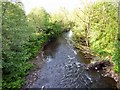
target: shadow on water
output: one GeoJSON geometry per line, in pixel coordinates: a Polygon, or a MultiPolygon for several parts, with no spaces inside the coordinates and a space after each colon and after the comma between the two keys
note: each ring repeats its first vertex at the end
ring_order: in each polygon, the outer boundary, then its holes
{"type": "Polygon", "coordinates": [[[85,55],[83,53],[79,51],[77,54],[78,58],[81,58],[80,62],[82,63],[89,64],[91,61],[91,59],[85,59],[83,56],[85,55]]]}
{"type": "Polygon", "coordinates": [[[44,56],[45,60],[47,58],[54,58],[55,56],[56,51],[57,53],[57,48],[59,47],[59,43],[57,39],[54,39],[56,40],[49,42],[51,43],[46,44],[43,50],[44,52],[44,56]],[[52,52],[52,53],[51,54],[51,52],[52,52]]]}
{"type": "Polygon", "coordinates": [[[116,86],[116,84],[114,80],[110,78],[106,77],[106,78],[101,76],[102,72],[88,71],[87,72],[84,68],[86,63],[87,64],[91,61],[87,60],[85,61],[81,52],[77,52],[74,48],[71,43],[71,40],[72,32],[70,31],[61,36],[55,40],[49,43],[45,46],[43,51],[44,53],[44,58],[45,62],[40,70],[39,69],[37,75],[38,79],[29,87],[32,88],[39,88],[43,87],[48,88],[88,88],[86,89],[91,88],[115,88],[116,86]]]}

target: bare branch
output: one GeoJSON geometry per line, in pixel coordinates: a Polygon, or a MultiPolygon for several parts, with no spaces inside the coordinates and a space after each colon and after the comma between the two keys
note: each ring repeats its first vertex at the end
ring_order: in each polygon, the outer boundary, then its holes
{"type": "Polygon", "coordinates": [[[77,14],[77,15],[80,19],[82,21],[88,24],[90,22],[87,22],[84,20],[77,14]]]}
{"type": "Polygon", "coordinates": [[[83,12],[85,15],[89,17],[87,14],[88,13],[85,13],[80,7],[79,10],[83,12]]]}

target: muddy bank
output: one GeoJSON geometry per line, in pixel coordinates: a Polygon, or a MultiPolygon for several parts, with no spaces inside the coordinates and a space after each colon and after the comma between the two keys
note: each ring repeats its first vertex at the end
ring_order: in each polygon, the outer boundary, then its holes
{"type": "Polygon", "coordinates": [[[117,87],[118,88],[120,88],[120,76],[116,73],[113,71],[113,63],[108,60],[97,60],[99,61],[94,61],[94,62],[89,64],[85,66],[85,69],[88,71],[93,70],[97,72],[101,72],[99,71],[105,72],[101,75],[104,77],[108,77],[114,79],[115,83],[116,81],[117,87]]]}

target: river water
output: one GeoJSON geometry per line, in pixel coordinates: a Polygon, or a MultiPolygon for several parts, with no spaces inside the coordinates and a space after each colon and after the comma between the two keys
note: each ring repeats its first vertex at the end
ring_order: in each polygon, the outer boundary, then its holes
{"type": "Polygon", "coordinates": [[[33,84],[28,88],[43,88],[41,87],[48,88],[87,88],[85,89],[94,88],[113,88],[116,86],[116,82],[111,78],[107,77],[102,77],[101,72],[91,71],[86,71],[84,68],[85,64],[87,64],[89,63],[89,59],[88,61],[84,59],[81,53],[76,51],[73,46],[71,42],[71,40],[72,32],[70,31],[61,36],[57,39],[51,42],[45,46],[43,51],[44,53],[44,58],[43,58],[45,62],[42,66],[40,70],[38,70],[37,75],[37,80],[33,82],[33,84]]]}

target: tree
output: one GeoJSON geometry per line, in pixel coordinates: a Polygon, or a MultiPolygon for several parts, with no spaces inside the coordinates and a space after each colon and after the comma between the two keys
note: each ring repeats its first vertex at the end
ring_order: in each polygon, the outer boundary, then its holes
{"type": "Polygon", "coordinates": [[[39,32],[47,30],[46,29],[46,27],[49,23],[49,14],[43,9],[45,8],[33,8],[29,14],[28,15],[28,19],[30,23],[31,21],[31,25],[33,25],[36,29],[37,34],[39,32]]]}
{"type": "Polygon", "coordinates": [[[3,69],[3,88],[16,88],[20,87],[23,82],[22,78],[25,74],[26,70],[30,68],[31,66],[30,64],[25,61],[29,58],[28,51],[25,47],[25,45],[29,40],[29,36],[31,35],[32,31],[29,27],[28,24],[27,19],[23,10],[23,9],[16,4],[14,4],[10,2],[3,2],[2,5],[2,47],[3,47],[2,51],[3,69]]]}
{"type": "Polygon", "coordinates": [[[56,21],[61,23],[63,27],[61,27],[65,30],[69,28],[71,28],[72,24],[72,21],[71,23],[69,16],[68,18],[69,13],[66,8],[62,7],[58,9],[60,10],[56,13],[51,14],[51,20],[52,22],[56,22],[56,21]]]}
{"type": "Polygon", "coordinates": [[[92,6],[93,8],[93,13],[91,15],[92,19],[91,17],[91,24],[90,39],[91,48],[95,51],[101,55],[112,55],[113,52],[115,47],[114,48],[114,44],[116,40],[117,28],[118,26],[117,21],[118,23],[117,19],[118,21],[117,16],[117,8],[115,3],[105,2],[101,2],[103,3],[98,3],[92,6]],[[113,49],[110,49],[111,48],[113,49]]]}
{"type": "Polygon", "coordinates": [[[119,58],[119,35],[117,30],[118,28],[118,13],[117,9],[118,6],[116,2],[98,2],[91,5],[87,5],[89,6],[87,7],[82,10],[76,10],[75,15],[76,13],[75,23],[75,27],[73,28],[75,33],[75,39],[78,46],[80,46],[80,41],[83,41],[83,37],[89,44],[90,45],[87,45],[93,53],[94,52],[95,55],[101,57],[101,59],[107,59],[111,60],[115,63],[116,67],[116,71],[120,71],[118,68],[119,58]],[[78,16],[78,21],[77,19],[78,16]],[[118,33],[118,37],[117,35],[118,33]]]}

